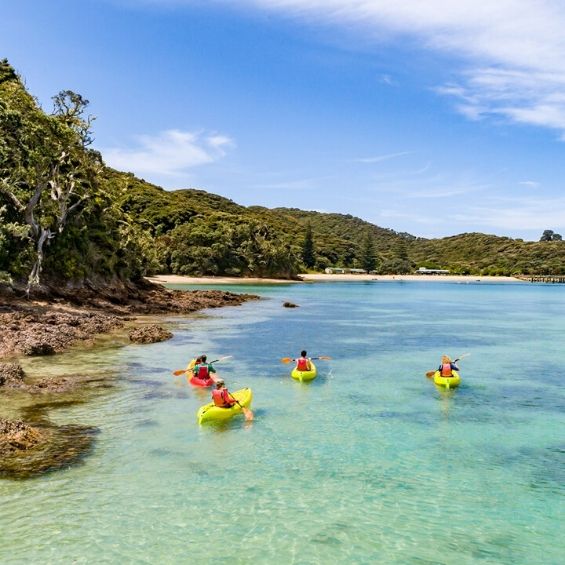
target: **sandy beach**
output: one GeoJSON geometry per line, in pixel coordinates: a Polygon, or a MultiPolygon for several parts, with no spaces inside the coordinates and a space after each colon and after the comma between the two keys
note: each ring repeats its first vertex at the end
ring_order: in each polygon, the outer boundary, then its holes
{"type": "MultiPolygon", "coordinates": [[[[462,283],[479,282],[520,282],[520,279],[514,277],[500,276],[431,275],[364,275],[342,274],[299,274],[303,282],[364,282],[369,281],[392,282],[406,281],[425,282],[458,282],[462,283]]],[[[195,277],[175,275],[157,275],[148,279],[153,282],[163,284],[279,284],[298,283],[302,281],[280,279],[254,278],[224,277],[195,277]]]]}

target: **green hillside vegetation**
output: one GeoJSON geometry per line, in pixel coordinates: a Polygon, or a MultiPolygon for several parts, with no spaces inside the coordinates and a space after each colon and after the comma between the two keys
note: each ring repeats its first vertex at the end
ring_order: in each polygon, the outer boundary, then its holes
{"type": "Polygon", "coordinates": [[[106,167],[100,154],[90,148],[92,119],[86,113],[88,102],[74,92],[64,91],[54,97],[54,111],[49,115],[39,108],[6,60],[0,64],[0,279],[26,282],[29,289],[45,283],[94,284],[110,280],[135,281],[146,274],[159,273],[277,277],[293,277],[303,269],[322,270],[328,266],[358,268],[385,274],[411,273],[418,267],[449,269],[452,273],[504,275],[525,274],[565,274],[565,245],[560,236],[547,229],[539,243],[475,233],[437,239],[425,239],[379,227],[354,216],[286,208],[244,207],[224,197],[194,189],[167,191],[132,175],[106,167]]]}
{"type": "Polygon", "coordinates": [[[46,281],[90,281],[116,279],[135,280],[144,275],[154,259],[151,240],[119,205],[120,185],[107,176],[100,154],[90,149],[90,119],[83,114],[88,102],[70,91],[60,92],[54,99],[54,112],[48,115],[38,107],[35,100],[28,94],[11,66],[5,61],[0,61],[0,270],[2,279],[11,279],[16,282],[27,281],[28,291],[46,281]]]}

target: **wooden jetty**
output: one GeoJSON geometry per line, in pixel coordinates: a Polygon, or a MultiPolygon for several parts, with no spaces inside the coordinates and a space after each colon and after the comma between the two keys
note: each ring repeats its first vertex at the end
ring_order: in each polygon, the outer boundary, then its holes
{"type": "Polygon", "coordinates": [[[544,283],[565,284],[565,275],[523,275],[517,278],[531,282],[544,283]]]}

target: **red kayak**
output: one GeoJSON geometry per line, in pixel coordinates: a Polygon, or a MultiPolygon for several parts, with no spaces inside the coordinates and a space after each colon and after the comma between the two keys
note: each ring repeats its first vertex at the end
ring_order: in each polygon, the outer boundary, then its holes
{"type": "Polygon", "coordinates": [[[201,379],[195,376],[193,376],[189,381],[193,386],[200,387],[208,387],[213,385],[214,384],[214,380],[210,378],[206,379],[201,379]]]}

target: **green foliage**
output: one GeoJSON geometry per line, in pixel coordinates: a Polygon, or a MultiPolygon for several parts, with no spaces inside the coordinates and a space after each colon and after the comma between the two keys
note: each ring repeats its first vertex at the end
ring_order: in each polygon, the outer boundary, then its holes
{"type": "Polygon", "coordinates": [[[375,270],[377,265],[377,260],[374,243],[373,236],[370,231],[367,231],[363,244],[361,252],[361,264],[363,269],[368,273],[375,270]]]}
{"type": "Polygon", "coordinates": [[[540,242],[547,241],[562,241],[562,236],[559,234],[552,231],[554,230],[545,230],[540,238],[540,242]]]}
{"type": "Polygon", "coordinates": [[[161,236],[157,241],[161,257],[165,256],[165,262],[172,273],[182,274],[207,275],[241,275],[291,277],[298,271],[298,249],[267,224],[254,220],[249,220],[239,216],[220,212],[206,216],[198,216],[192,221],[178,226],[165,236],[161,236]]]}
{"type": "Polygon", "coordinates": [[[87,149],[89,142],[91,117],[84,119],[83,114],[88,101],[70,91],[61,92],[55,99],[55,115],[46,115],[25,90],[13,69],[5,61],[0,61],[0,206],[2,217],[0,232],[0,270],[6,271],[16,280],[32,279],[31,272],[52,280],[82,280],[94,277],[120,277],[126,279],[142,276],[155,262],[151,252],[154,247],[137,223],[132,222],[120,206],[120,187],[104,174],[104,167],[98,153],[87,149]]]}
{"type": "Polygon", "coordinates": [[[302,249],[302,260],[304,264],[307,268],[311,268],[315,266],[316,262],[313,237],[311,224],[309,222],[306,227],[302,249]]]}

